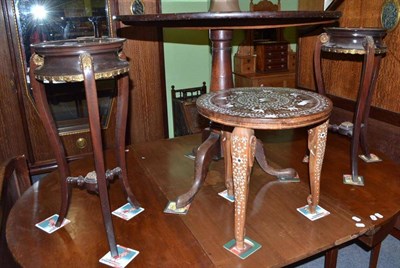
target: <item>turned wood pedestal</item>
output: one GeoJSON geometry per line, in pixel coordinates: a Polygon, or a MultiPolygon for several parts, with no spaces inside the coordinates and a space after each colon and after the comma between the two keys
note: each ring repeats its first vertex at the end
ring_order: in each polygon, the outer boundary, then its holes
{"type": "MultiPolygon", "coordinates": [[[[61,196],[61,206],[56,226],[60,226],[67,214],[71,198],[72,186],[78,186],[99,194],[101,204],[103,219],[112,257],[118,255],[112,221],[107,187],[110,180],[118,176],[127,201],[135,208],[139,206],[128,184],[125,156],[125,138],[129,89],[129,78],[127,74],[129,68],[129,64],[120,53],[124,39],[118,38],[87,38],[83,39],[66,40],[40,43],[32,46],[34,53],[30,61],[30,79],[36,106],[54,152],[60,174],[61,196]],[[95,171],[89,173],[85,176],[72,177],[66,158],[65,150],[62,143],[46,97],[45,83],[70,83],[83,81],[84,85],[88,110],[90,128],[95,166],[95,171]],[[106,171],[104,162],[98,100],[97,96],[96,79],[110,79],[116,78],[118,86],[116,124],[115,136],[116,140],[115,150],[118,166],[106,171]]],[[[70,94],[74,94],[73,89],[70,94]]]]}
{"type": "MultiPolygon", "coordinates": [[[[266,87],[264,88],[234,88],[204,95],[199,98],[197,102],[199,113],[216,123],[234,127],[233,133],[222,131],[222,138],[225,162],[225,177],[228,193],[233,193],[235,201],[235,237],[237,250],[244,250],[246,209],[251,170],[256,157],[264,171],[276,175],[283,171],[275,171],[270,167],[265,167],[266,162],[265,156],[256,155],[256,147],[263,144],[254,137],[254,129],[266,129],[270,130],[289,129],[310,126],[308,131],[309,165],[310,186],[311,192],[307,199],[308,208],[311,213],[316,213],[316,207],[319,201],[320,191],[320,177],[326,143],[328,120],[333,106],[329,99],[319,94],[307,91],[289,88],[276,88],[266,87]]],[[[203,147],[204,143],[198,150],[198,155],[202,155],[203,147]]],[[[295,171],[290,173],[298,175],[295,171]]],[[[210,142],[206,139],[205,144],[210,142]]]]}

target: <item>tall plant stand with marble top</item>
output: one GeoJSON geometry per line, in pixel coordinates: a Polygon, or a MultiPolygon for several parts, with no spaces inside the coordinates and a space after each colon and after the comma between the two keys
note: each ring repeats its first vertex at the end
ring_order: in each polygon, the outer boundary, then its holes
{"type": "Polygon", "coordinates": [[[198,112],[214,122],[234,127],[233,132],[222,135],[226,138],[225,155],[225,165],[231,166],[225,179],[228,191],[234,192],[235,208],[235,243],[231,251],[240,256],[248,250],[249,244],[245,239],[245,231],[246,209],[251,170],[256,152],[257,139],[254,135],[254,129],[274,130],[283,129],[290,129],[308,126],[312,127],[308,130],[309,168],[310,185],[311,193],[307,199],[307,204],[304,209],[310,214],[315,215],[319,201],[320,191],[320,178],[325,150],[329,117],[332,110],[332,103],[328,98],[313,92],[289,88],[278,88],[267,87],[263,88],[235,88],[202,95],[197,101],[198,112]]]}
{"type": "Polygon", "coordinates": [[[60,174],[61,196],[61,206],[56,226],[60,226],[67,214],[72,192],[72,187],[76,185],[99,194],[104,224],[112,257],[118,256],[112,221],[107,187],[109,182],[117,175],[126,198],[133,208],[138,208],[139,204],[136,200],[128,184],[125,154],[125,142],[129,88],[129,78],[128,73],[129,65],[121,51],[125,39],[119,38],[85,38],[78,39],[46,42],[32,45],[33,53],[30,62],[30,79],[36,106],[54,152],[60,174]],[[45,83],[71,83],[83,81],[84,85],[88,110],[90,130],[93,148],[93,153],[95,165],[95,171],[89,173],[85,176],[72,177],[66,158],[66,154],[55,123],[50,110],[46,95],[45,83]],[[105,170],[102,142],[98,100],[97,95],[96,80],[116,78],[118,88],[115,139],[116,139],[115,152],[118,166],[110,170],[105,170]]]}
{"type": "Polygon", "coordinates": [[[351,175],[343,175],[343,183],[348,184],[362,186],[364,185],[364,180],[362,176],[359,176],[358,169],[358,151],[360,146],[362,151],[360,158],[367,162],[376,162],[382,159],[371,153],[368,147],[367,131],[369,114],[372,98],[376,83],[382,58],[386,54],[387,48],[383,41],[386,34],[386,30],[382,28],[346,28],[330,27],[325,29],[326,32],[321,34],[317,39],[314,52],[314,67],[317,89],[320,94],[326,95],[322,73],[321,60],[321,51],[334,54],[355,55],[363,56],[363,60],[361,80],[359,86],[357,101],[353,122],[354,127],[353,130],[351,144],[351,175]]]}

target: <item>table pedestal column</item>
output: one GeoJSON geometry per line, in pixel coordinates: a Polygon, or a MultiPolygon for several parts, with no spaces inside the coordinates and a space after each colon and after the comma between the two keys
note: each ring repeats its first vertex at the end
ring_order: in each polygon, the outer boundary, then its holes
{"type": "Polygon", "coordinates": [[[210,90],[215,91],[231,88],[233,87],[233,78],[232,69],[231,54],[232,50],[231,43],[233,35],[233,30],[210,30],[209,37],[212,43],[212,68],[210,90]]]}

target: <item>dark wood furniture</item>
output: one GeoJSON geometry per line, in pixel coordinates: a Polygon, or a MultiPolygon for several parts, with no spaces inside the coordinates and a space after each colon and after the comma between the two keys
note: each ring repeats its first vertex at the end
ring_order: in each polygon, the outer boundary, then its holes
{"type": "Polygon", "coordinates": [[[344,183],[349,183],[357,185],[364,185],[363,177],[358,174],[358,157],[359,145],[363,151],[361,157],[367,161],[379,161],[380,159],[370,153],[368,146],[368,140],[367,136],[369,112],[372,98],[378,76],[381,61],[387,50],[387,46],[383,43],[383,39],[386,34],[386,29],[370,28],[325,28],[326,32],[320,35],[316,43],[314,53],[314,67],[316,78],[317,89],[320,94],[326,95],[321,67],[321,51],[334,54],[333,60],[339,55],[347,55],[348,57],[341,57],[338,59],[343,60],[347,59],[354,60],[354,56],[349,58],[349,55],[359,55],[363,56],[362,74],[359,86],[357,102],[353,121],[354,125],[352,136],[351,161],[351,178],[347,180],[344,178],[344,183]]]}
{"type": "Polygon", "coordinates": [[[44,125],[55,155],[60,175],[61,203],[56,226],[60,226],[66,217],[71,199],[71,190],[74,185],[99,194],[105,229],[109,243],[111,255],[114,257],[118,255],[111,216],[107,185],[114,177],[118,176],[126,199],[134,208],[140,207],[128,185],[125,156],[125,141],[129,93],[128,88],[129,78],[127,74],[129,65],[125,57],[121,52],[124,39],[118,38],[83,38],[39,43],[32,46],[33,54],[30,61],[30,80],[37,108],[44,125]],[[85,87],[91,139],[94,152],[95,171],[85,176],[72,176],[68,165],[64,147],[60,138],[47,100],[45,88],[45,80],[49,83],[74,83],[83,81],[85,87]],[[115,150],[118,166],[106,171],[104,160],[96,80],[115,78],[117,85],[117,106],[115,136],[116,143],[115,150]]]}
{"type": "Polygon", "coordinates": [[[12,208],[16,202],[31,185],[26,158],[23,156],[17,156],[6,161],[0,165],[0,198],[1,202],[0,221],[0,266],[9,268],[18,267],[8,247],[6,240],[6,225],[9,214],[12,208]]]}
{"type": "Polygon", "coordinates": [[[246,74],[240,73],[235,72],[234,77],[235,75],[235,86],[240,87],[261,87],[265,86],[274,87],[295,87],[295,78],[296,74],[293,70],[289,72],[277,73],[250,73],[246,74]]]}
{"type": "Polygon", "coordinates": [[[171,86],[171,94],[173,114],[174,134],[175,137],[180,136],[199,133],[209,125],[209,121],[200,115],[199,114],[196,107],[196,101],[198,97],[206,93],[207,89],[205,81],[202,86],[198,87],[179,89],[175,89],[174,85],[171,86]]]}
{"type": "MultiPolygon", "coordinates": [[[[2,127],[0,138],[4,142],[0,144],[0,160],[5,160],[13,156],[22,154],[26,155],[31,174],[45,173],[56,168],[55,158],[46,135],[45,130],[34,105],[32,93],[27,78],[27,62],[30,56],[23,53],[30,48],[21,45],[24,38],[30,38],[26,35],[21,35],[22,30],[18,21],[18,2],[30,5],[35,2],[29,1],[0,0],[0,38],[3,45],[0,51],[1,58],[8,63],[0,66],[1,77],[0,120],[2,127]]],[[[159,139],[167,137],[166,94],[164,78],[162,39],[160,30],[138,29],[134,32],[124,29],[119,29],[117,35],[127,37],[138,37],[136,41],[128,40],[124,46],[124,52],[130,60],[130,69],[129,74],[133,82],[128,83],[131,94],[129,102],[132,108],[128,114],[128,133],[127,144],[159,139]]],[[[75,131],[64,132],[61,138],[66,148],[66,153],[69,161],[88,155],[93,151],[88,127],[75,131]],[[82,139],[86,140],[86,147],[76,146],[82,139]]],[[[103,0],[104,6],[103,11],[107,9],[107,27],[102,34],[112,37],[116,36],[118,23],[112,20],[112,15],[119,14],[130,14],[131,0],[103,0]]],[[[109,149],[114,146],[115,115],[116,109],[115,100],[111,100],[109,120],[102,130],[105,144],[109,149]]],[[[161,1],[142,0],[146,6],[146,12],[156,13],[160,12],[161,1]]],[[[101,1],[92,1],[97,6],[101,1]]],[[[76,0],[80,5],[83,1],[76,0]]],[[[28,26],[32,25],[26,20],[28,26]]],[[[91,35],[92,31],[86,34],[91,35]]]]}
{"type": "MultiPolygon", "coordinates": [[[[298,213],[296,209],[304,204],[304,197],[309,195],[308,166],[300,161],[306,150],[307,130],[301,128],[296,130],[256,131],[259,138],[268,145],[266,153],[272,165],[277,168],[290,166],[296,169],[300,178],[300,183],[277,182],[274,177],[265,175],[258,165],[254,165],[250,184],[247,210],[246,231],[250,237],[256,237],[262,248],[244,261],[234,257],[221,246],[221,241],[227,241],[232,238],[234,204],[228,202],[217,194],[225,188],[223,161],[213,163],[207,176],[205,185],[197,195],[188,214],[184,216],[166,214],[162,212],[167,201],[186,191],[192,184],[193,161],[185,157],[185,153],[198,144],[201,135],[191,135],[130,146],[127,153],[128,179],[132,187],[141,189],[136,196],[146,210],[128,222],[118,218],[114,220],[117,242],[141,252],[127,267],[178,267],[183,265],[197,267],[282,267],[350,241],[371,230],[380,228],[400,212],[400,182],[398,178],[400,167],[382,154],[384,161],[370,165],[361,162],[359,168],[364,171],[367,184],[363,187],[345,185],[337,178],[349,159],[350,140],[340,135],[329,135],[321,178],[321,188],[320,205],[332,213],[328,216],[313,222],[298,213]],[[366,226],[358,229],[351,217],[356,214],[366,226]],[[373,221],[368,216],[378,211],[385,217],[381,220],[373,221]]],[[[58,182],[60,178],[58,172],[53,172],[31,187],[16,204],[11,212],[7,226],[7,242],[15,258],[23,267],[68,266],[90,267],[98,265],[98,260],[109,249],[102,226],[98,221],[101,216],[98,197],[73,188],[73,197],[68,217],[72,222],[49,236],[33,225],[58,210],[60,189],[58,182]]],[[[84,174],[94,169],[92,157],[71,163],[71,174],[84,174]]],[[[110,197],[112,209],[117,208],[126,202],[121,194],[119,185],[110,183],[110,197]]],[[[112,168],[116,164],[113,152],[106,152],[106,168],[112,168]]]]}
{"type": "MultiPolygon", "coordinates": [[[[400,40],[400,32],[398,28],[388,33],[384,40],[388,49],[386,55],[382,61],[374,93],[372,97],[368,132],[369,142],[376,151],[384,153],[394,161],[400,164],[400,147],[392,144],[398,144],[400,140],[400,106],[398,101],[400,94],[398,88],[392,86],[400,83],[400,78],[395,70],[399,68],[400,51],[397,47],[400,40]]],[[[339,124],[345,121],[352,121],[356,103],[359,84],[361,76],[362,61],[340,61],[323,59],[322,64],[324,72],[325,87],[327,94],[331,99],[336,107],[341,109],[341,113],[333,113],[334,120],[330,122],[334,124],[339,124]],[[337,77],[343,78],[338,81],[337,77]]],[[[385,0],[372,1],[352,0],[345,0],[339,5],[337,10],[341,11],[344,15],[339,19],[340,27],[381,28],[381,10],[385,0]]],[[[322,27],[317,30],[299,36],[298,55],[297,81],[299,88],[316,89],[313,70],[313,52],[318,35],[323,32],[322,27]]],[[[323,0],[310,1],[306,0],[299,0],[299,10],[323,10],[323,0]]]]}
{"type": "Polygon", "coordinates": [[[258,41],[254,41],[255,48],[255,52],[257,56],[256,61],[256,71],[263,73],[267,73],[280,72],[288,71],[288,43],[285,41],[260,41],[256,40],[258,41]]]}
{"type": "MultiPolygon", "coordinates": [[[[294,55],[288,47],[288,42],[283,39],[283,29],[279,28],[275,29],[245,30],[245,40],[239,45],[237,53],[234,56],[235,87],[254,86],[272,86],[295,87],[295,73],[294,69],[295,59],[294,55]]],[[[250,11],[254,12],[261,11],[280,11],[280,0],[276,5],[270,1],[264,0],[254,4],[252,0],[250,3],[250,11]]]]}
{"type": "MultiPolygon", "coordinates": [[[[307,198],[308,211],[316,216],[316,208],[319,202],[320,194],[320,177],[325,150],[328,125],[328,119],[332,109],[332,104],[329,99],[318,94],[289,88],[277,88],[263,87],[261,88],[236,88],[203,95],[197,102],[199,113],[216,123],[234,127],[233,133],[224,133],[224,158],[226,169],[225,177],[228,194],[235,197],[235,249],[240,252],[245,251],[245,227],[248,192],[250,178],[255,156],[261,167],[266,163],[264,154],[260,157],[259,153],[264,151],[258,148],[262,143],[258,142],[253,129],[270,130],[289,129],[307,126],[313,126],[309,131],[308,146],[310,153],[309,163],[310,185],[311,193],[307,198]]],[[[264,171],[273,176],[280,172],[266,168],[264,171]]],[[[296,176],[294,171],[291,176],[296,176]]],[[[196,189],[199,184],[195,184],[196,189]]]]}
{"type": "MultiPolygon", "coordinates": [[[[256,29],[279,28],[287,26],[317,25],[334,22],[341,16],[340,12],[316,12],[279,11],[275,12],[218,12],[163,14],[124,16],[116,16],[115,19],[121,21],[125,24],[137,27],[143,26],[156,27],[169,27],[201,29],[208,29],[210,39],[212,43],[212,67],[210,89],[212,92],[233,87],[233,80],[231,58],[231,42],[233,34],[233,29],[256,29]]],[[[195,164],[195,184],[199,185],[201,180],[205,177],[210,160],[218,151],[217,147],[221,136],[218,131],[210,135],[207,139],[197,150],[195,164]]],[[[195,192],[189,192],[177,198],[177,207],[184,207],[192,201],[195,192]]]]}

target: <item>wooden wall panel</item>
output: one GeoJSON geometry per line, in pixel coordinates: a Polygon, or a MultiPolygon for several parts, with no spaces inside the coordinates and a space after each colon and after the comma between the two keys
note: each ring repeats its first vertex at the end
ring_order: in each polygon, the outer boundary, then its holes
{"type": "MultiPolygon", "coordinates": [[[[124,46],[124,51],[130,62],[130,112],[129,125],[128,129],[131,143],[136,143],[155,140],[167,137],[167,128],[166,105],[165,86],[163,56],[162,51],[162,37],[160,29],[152,28],[128,27],[121,25],[122,28],[118,29],[117,35],[128,39],[124,46]]],[[[145,10],[147,14],[159,12],[159,0],[144,0],[145,10]]],[[[130,14],[129,7],[132,2],[131,0],[118,0],[120,16],[130,14]]]]}
{"type": "MultiPolygon", "coordinates": [[[[388,33],[384,40],[388,47],[388,52],[382,63],[375,91],[372,102],[372,106],[396,113],[400,113],[400,91],[398,86],[400,83],[400,76],[397,74],[400,66],[400,51],[396,49],[400,38],[400,26],[393,31],[388,33]]],[[[323,60],[323,64],[325,81],[328,93],[341,98],[356,101],[361,71],[361,61],[356,62],[340,59],[338,60],[323,60]]],[[[381,27],[380,22],[380,11],[384,0],[373,1],[351,0],[345,0],[339,8],[343,12],[343,16],[340,20],[340,27],[381,27]]],[[[315,42],[315,37],[300,38],[299,47],[300,59],[298,65],[299,70],[297,80],[299,87],[314,89],[314,83],[312,63],[312,53],[315,42]]],[[[325,54],[328,59],[334,56],[325,54]]],[[[298,6],[302,8],[300,1],[298,6]]],[[[338,55],[333,54],[336,58],[338,55]]]]}
{"type": "Polygon", "coordinates": [[[314,11],[318,11],[323,10],[324,2],[324,0],[312,0],[314,1],[306,0],[298,0],[298,10],[302,11],[305,10],[314,11]]]}
{"type": "Polygon", "coordinates": [[[2,64],[0,64],[0,107],[2,107],[0,110],[0,162],[20,154],[27,154],[27,150],[22,119],[19,106],[19,98],[15,78],[12,66],[16,65],[12,58],[12,49],[14,48],[8,46],[8,38],[10,35],[7,19],[5,12],[6,7],[5,2],[1,1],[0,4],[0,43],[2,44],[0,47],[0,54],[2,58],[2,64]]]}

